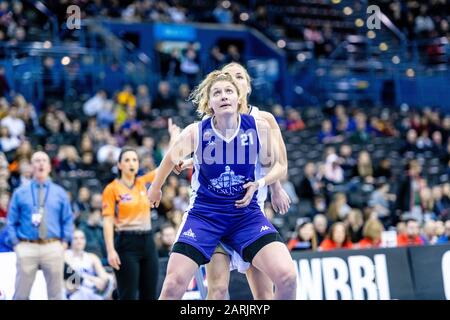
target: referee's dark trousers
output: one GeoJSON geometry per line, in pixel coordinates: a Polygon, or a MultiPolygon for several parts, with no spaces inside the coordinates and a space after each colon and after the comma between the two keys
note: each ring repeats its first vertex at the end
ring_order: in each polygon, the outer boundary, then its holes
{"type": "Polygon", "coordinates": [[[122,231],[115,234],[115,247],[121,262],[120,269],[115,271],[118,289],[118,295],[120,300],[156,300],[159,269],[159,262],[152,231],[122,231]]]}

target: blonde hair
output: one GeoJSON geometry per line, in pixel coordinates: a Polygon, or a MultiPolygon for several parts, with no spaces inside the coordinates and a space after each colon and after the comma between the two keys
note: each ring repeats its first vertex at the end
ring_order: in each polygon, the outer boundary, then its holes
{"type": "Polygon", "coordinates": [[[212,86],[217,82],[221,81],[225,81],[229,82],[234,86],[237,91],[238,97],[238,113],[243,113],[243,110],[247,110],[247,100],[245,96],[242,96],[238,85],[232,76],[228,73],[217,70],[214,70],[206,76],[206,77],[191,93],[189,97],[193,104],[197,106],[197,112],[201,117],[206,115],[211,117],[213,114],[213,110],[208,106],[209,100],[209,93],[212,86]]]}
{"type": "Polygon", "coordinates": [[[378,237],[381,237],[381,234],[384,230],[383,224],[380,221],[376,219],[369,219],[366,223],[363,228],[363,236],[372,240],[374,240],[378,237]]]}

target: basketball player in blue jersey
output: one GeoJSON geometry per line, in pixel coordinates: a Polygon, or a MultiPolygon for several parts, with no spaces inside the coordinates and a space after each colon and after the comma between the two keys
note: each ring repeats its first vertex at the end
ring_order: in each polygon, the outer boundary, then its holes
{"type": "Polygon", "coordinates": [[[275,299],[295,299],[296,289],[296,274],[294,265],[285,244],[281,242],[279,234],[265,216],[257,202],[257,189],[267,184],[272,184],[287,173],[275,158],[277,154],[272,148],[272,137],[266,133],[271,129],[266,121],[247,115],[240,115],[239,112],[246,108],[246,98],[240,94],[240,88],[231,75],[216,71],[209,74],[196,90],[193,102],[198,105],[199,112],[209,114],[211,118],[185,128],[164,158],[149,192],[149,197],[151,204],[158,207],[161,196],[161,187],[174,166],[194,151],[194,174],[192,180],[193,194],[188,212],[178,233],[178,239],[174,246],[168,262],[167,272],[160,299],[181,299],[197,268],[209,261],[219,241],[239,252],[246,262],[250,262],[269,277],[275,286],[275,299]],[[261,164],[268,167],[266,176],[255,182],[255,170],[258,157],[261,164]]]}
{"type": "MultiPolygon", "coordinates": [[[[273,284],[267,276],[259,270],[248,263],[244,262],[238,253],[234,252],[227,247],[219,245],[216,249],[210,262],[206,266],[206,275],[208,286],[208,292],[207,299],[221,300],[226,299],[227,295],[230,276],[230,270],[238,269],[238,271],[246,274],[254,300],[267,300],[273,298],[273,284]]],[[[254,106],[249,106],[243,113],[252,115],[256,118],[263,118],[269,123],[273,133],[274,141],[278,148],[280,163],[287,169],[287,163],[286,148],[281,133],[281,131],[273,115],[254,106]]],[[[245,68],[241,65],[237,63],[231,63],[224,66],[221,71],[229,73],[233,76],[236,82],[239,86],[241,92],[249,96],[251,92],[250,76],[245,68]]],[[[289,210],[290,199],[282,187],[278,180],[274,184],[270,185],[271,193],[271,200],[274,210],[284,215],[289,210]]],[[[263,210],[267,195],[267,186],[258,190],[258,202],[263,210]]],[[[175,172],[179,174],[182,170],[192,166],[192,158],[184,161],[175,167],[175,172]]],[[[264,169],[258,164],[257,178],[263,174],[264,169]]]]}

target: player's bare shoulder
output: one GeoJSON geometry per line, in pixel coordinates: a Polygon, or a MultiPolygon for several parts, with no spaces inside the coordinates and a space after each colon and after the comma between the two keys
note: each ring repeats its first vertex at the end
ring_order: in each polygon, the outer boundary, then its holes
{"type": "Polygon", "coordinates": [[[259,131],[260,130],[266,130],[270,129],[270,125],[268,121],[264,118],[260,116],[256,116],[255,119],[256,125],[259,131]]]}

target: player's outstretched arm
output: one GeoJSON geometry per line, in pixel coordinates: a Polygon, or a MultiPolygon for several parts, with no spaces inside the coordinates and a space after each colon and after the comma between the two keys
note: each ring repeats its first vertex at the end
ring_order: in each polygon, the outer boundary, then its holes
{"type": "Polygon", "coordinates": [[[150,201],[151,207],[158,207],[161,197],[161,189],[171,171],[172,171],[175,165],[194,151],[194,147],[196,144],[196,140],[197,124],[191,124],[180,133],[164,157],[159,167],[155,178],[149,190],[148,195],[150,201]]]}

